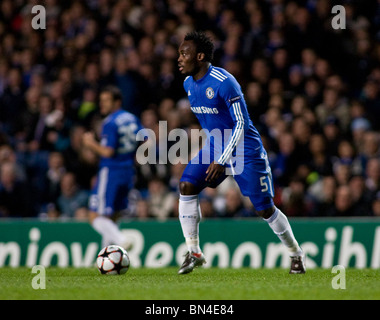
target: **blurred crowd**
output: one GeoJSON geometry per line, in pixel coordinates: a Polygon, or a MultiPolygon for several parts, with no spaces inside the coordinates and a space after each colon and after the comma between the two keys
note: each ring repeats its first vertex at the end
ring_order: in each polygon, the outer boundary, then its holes
{"type": "MultiPolygon", "coordinates": [[[[199,129],[199,125],[191,111],[177,66],[177,49],[186,33],[194,29],[206,31],[214,40],[216,48],[213,64],[227,69],[241,84],[252,120],[262,136],[271,164],[276,195],[274,203],[289,216],[380,216],[380,1],[280,0],[64,0],[1,0],[0,5],[0,217],[26,217],[87,219],[87,200],[97,171],[98,158],[82,145],[82,134],[89,129],[99,134],[102,119],[98,111],[98,93],[104,85],[115,84],[123,91],[123,108],[137,115],[145,127],[157,132],[159,121],[167,121],[168,128],[199,129]],[[46,29],[33,30],[31,7],[42,3],[46,10],[46,29]],[[330,12],[334,4],[344,4],[346,28],[335,30],[331,23],[335,15],[330,12]]],[[[140,164],[136,162],[136,186],[129,196],[129,209],[123,214],[127,217],[164,219],[178,215],[178,182],[185,164],[140,164]]],[[[233,179],[228,178],[218,189],[206,189],[199,195],[203,217],[248,217],[256,215],[248,200],[241,195],[233,179]]]]}

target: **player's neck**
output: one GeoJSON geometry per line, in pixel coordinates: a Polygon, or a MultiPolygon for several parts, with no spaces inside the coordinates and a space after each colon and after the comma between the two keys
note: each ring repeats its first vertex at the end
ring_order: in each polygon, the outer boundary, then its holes
{"type": "Polygon", "coordinates": [[[205,75],[208,71],[211,65],[212,64],[208,62],[203,64],[202,64],[198,71],[198,72],[193,75],[193,79],[197,81],[204,77],[205,75]]]}
{"type": "Polygon", "coordinates": [[[121,110],[121,106],[114,106],[111,111],[110,113],[114,113],[120,110],[121,110]]]}

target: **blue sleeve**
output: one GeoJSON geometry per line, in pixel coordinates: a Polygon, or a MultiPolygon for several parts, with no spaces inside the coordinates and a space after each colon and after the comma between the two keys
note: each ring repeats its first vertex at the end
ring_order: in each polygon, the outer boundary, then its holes
{"type": "Polygon", "coordinates": [[[247,109],[246,110],[245,106],[244,98],[239,85],[234,78],[228,78],[222,82],[220,89],[220,94],[229,110],[229,112],[234,123],[231,136],[228,141],[221,156],[217,161],[219,163],[223,165],[229,160],[234,150],[244,135],[244,129],[249,125],[247,109]]]}
{"type": "Polygon", "coordinates": [[[101,140],[101,144],[104,146],[110,147],[116,150],[118,146],[118,141],[119,139],[116,124],[112,122],[109,122],[105,124],[103,128],[101,140]]]}
{"type": "Polygon", "coordinates": [[[222,82],[219,91],[220,96],[222,97],[228,107],[229,107],[235,102],[243,99],[243,95],[240,86],[234,78],[228,77],[227,79],[222,82]]]}

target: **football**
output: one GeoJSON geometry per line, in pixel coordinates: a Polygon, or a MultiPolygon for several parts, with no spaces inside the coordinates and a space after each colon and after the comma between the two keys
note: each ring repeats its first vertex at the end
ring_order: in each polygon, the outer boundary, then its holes
{"type": "Polygon", "coordinates": [[[128,271],[130,264],[129,256],[126,250],[119,246],[114,245],[110,245],[103,248],[98,254],[96,262],[97,262],[97,266],[101,274],[114,275],[124,274],[128,271]]]}

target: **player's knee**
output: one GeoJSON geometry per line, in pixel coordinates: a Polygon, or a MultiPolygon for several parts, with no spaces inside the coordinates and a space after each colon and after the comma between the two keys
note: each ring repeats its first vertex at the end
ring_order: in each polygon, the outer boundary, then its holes
{"type": "Polygon", "coordinates": [[[93,211],[89,211],[88,216],[88,218],[91,225],[95,219],[99,216],[99,214],[93,211]]]}
{"type": "Polygon", "coordinates": [[[261,217],[265,219],[269,219],[275,211],[275,207],[274,206],[266,209],[256,211],[257,214],[261,217]]]}
{"type": "Polygon", "coordinates": [[[198,193],[195,186],[189,182],[185,181],[181,181],[183,182],[180,182],[179,187],[180,193],[183,195],[193,195],[198,193]]]}
{"type": "Polygon", "coordinates": [[[270,218],[275,211],[276,209],[272,198],[270,197],[260,197],[250,196],[251,201],[254,206],[256,214],[265,219],[266,219],[270,218]]]}

